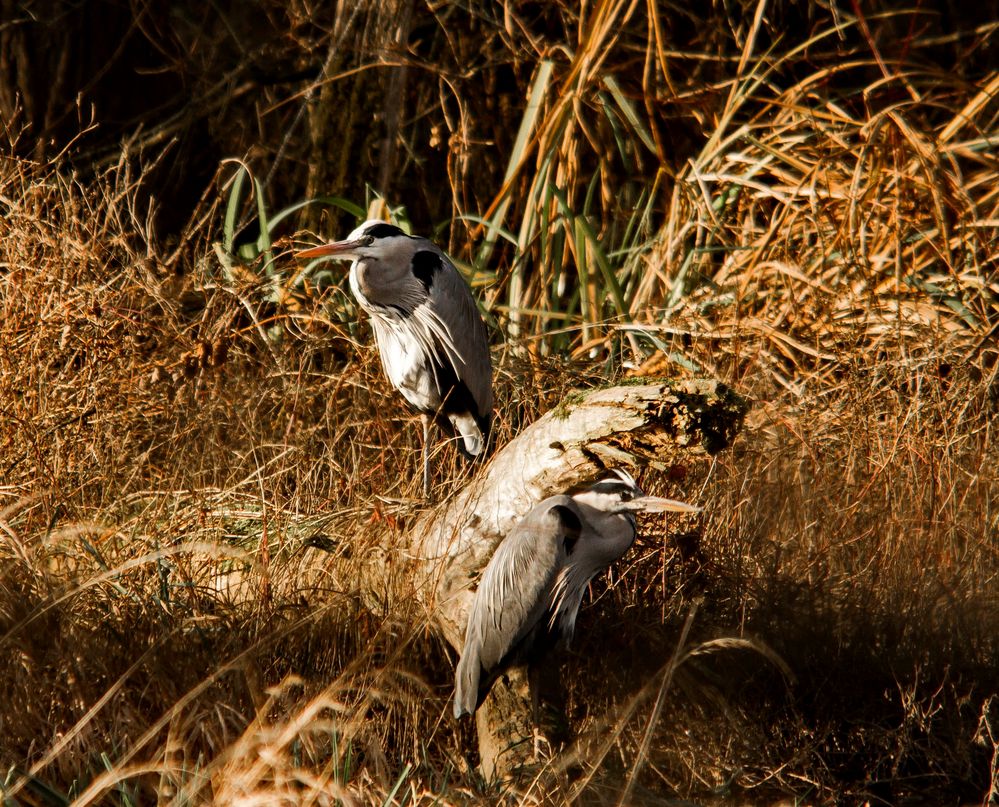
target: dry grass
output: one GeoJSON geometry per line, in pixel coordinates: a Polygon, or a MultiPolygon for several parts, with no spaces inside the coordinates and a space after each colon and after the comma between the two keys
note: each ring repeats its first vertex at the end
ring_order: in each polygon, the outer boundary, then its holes
{"type": "MultiPolygon", "coordinates": [[[[997,298],[996,80],[975,86],[923,69],[868,81],[875,57],[833,60],[817,46],[836,39],[824,20],[808,54],[767,52],[759,36],[776,22],[749,14],[732,47],[705,43],[696,97],[674,84],[670,103],[684,103],[705,137],[686,163],[643,182],[635,172],[662,157],[664,130],[651,103],[624,134],[647,152],[638,162],[587,110],[628,122],[606,78],[642,52],[651,59],[623,97],[666,91],[654,72],[675,57],[628,3],[603,3],[570,63],[557,65],[512,180],[483,214],[521,220],[519,261],[477,239],[465,257],[492,255],[479,277],[494,316],[519,328],[528,351],[497,343],[497,438],[500,444],[575,388],[636,375],[715,374],[757,400],[735,449],[663,475],[642,475],[650,490],[696,498],[706,513],[691,525],[647,523],[636,549],[594,588],[556,692],[570,723],[550,730],[576,738],[532,777],[499,790],[475,775],[472,730],[448,716],[453,656],[406,602],[372,602],[356,573],[375,537],[403,529],[419,503],[419,427],[386,385],[369,337],[340,288],[303,287],[283,296],[251,270],[225,280],[213,252],[223,203],[209,192],[175,243],[160,244],[141,203],[143,175],[127,160],[84,182],[62,167],[4,159],[0,169],[0,524],[0,782],[13,803],[494,803],[501,801],[657,804],[672,797],[714,802],[983,803],[999,794],[999,515],[997,298]],[[625,175],[619,198],[596,190],[625,175]]],[[[469,473],[444,449],[435,460],[441,494],[469,473]]],[[[457,201],[480,196],[459,169],[467,155],[457,143],[451,176],[457,201]]]]}

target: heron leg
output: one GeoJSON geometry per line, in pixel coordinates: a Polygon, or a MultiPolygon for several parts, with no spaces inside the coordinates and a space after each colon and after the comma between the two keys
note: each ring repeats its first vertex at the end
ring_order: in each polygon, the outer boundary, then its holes
{"type": "Polygon", "coordinates": [[[431,420],[431,416],[425,413],[422,414],[423,432],[422,463],[423,473],[423,491],[425,499],[429,499],[430,495],[429,451],[429,440],[431,420]]]}
{"type": "Polygon", "coordinates": [[[543,742],[550,754],[550,746],[546,737],[541,733],[540,718],[540,688],[541,668],[540,664],[529,664],[527,670],[528,684],[531,702],[531,710],[533,745],[533,753],[535,761],[540,758],[540,748],[543,742]]]}

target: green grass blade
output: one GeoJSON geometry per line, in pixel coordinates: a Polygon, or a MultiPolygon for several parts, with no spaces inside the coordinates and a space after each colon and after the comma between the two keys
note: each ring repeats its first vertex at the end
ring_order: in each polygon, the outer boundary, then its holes
{"type": "Polygon", "coordinates": [[[607,73],[602,79],[615,103],[630,126],[640,140],[653,154],[657,154],[655,143],[648,129],[640,119],[633,104],[624,94],[613,75],[607,73]]]}
{"type": "Polygon", "coordinates": [[[462,221],[468,221],[490,227],[494,233],[514,246],[518,246],[518,240],[508,229],[490,224],[490,221],[480,216],[471,214],[462,214],[456,217],[462,221]]]}
{"type": "Polygon", "coordinates": [[[231,255],[233,251],[233,246],[235,235],[236,220],[239,210],[243,184],[248,174],[246,167],[241,164],[236,174],[229,194],[223,226],[223,248],[226,254],[231,255]]]}
{"type": "Polygon", "coordinates": [[[395,797],[398,792],[411,772],[412,767],[411,763],[407,763],[403,771],[400,775],[393,787],[383,802],[383,807],[387,807],[392,804],[395,797]]]}
{"type": "MultiPolygon", "coordinates": [[[[528,145],[540,113],[542,102],[549,86],[554,65],[553,61],[546,59],[540,62],[509,160],[504,179],[505,187],[526,157],[528,145]]],[[[502,227],[510,201],[509,191],[487,223],[486,235],[476,262],[480,265],[487,263],[492,254],[498,234],[498,229],[502,227]]]]}
{"type": "MultiPolygon", "coordinates": [[[[564,217],[573,223],[575,229],[576,237],[587,244],[586,252],[592,255],[596,262],[606,285],[606,290],[610,295],[619,314],[625,316],[629,315],[629,309],[625,301],[620,285],[604,250],[601,245],[597,236],[584,217],[574,215],[570,210],[564,193],[558,191],[556,197],[564,217]]],[[[581,246],[581,242],[577,242],[577,247],[581,246]]],[[[594,312],[598,317],[600,312],[594,312]]]]}
{"type": "Polygon", "coordinates": [[[336,196],[324,196],[298,202],[282,209],[269,220],[268,232],[272,234],[277,225],[290,215],[310,205],[319,204],[340,209],[350,214],[360,221],[366,217],[366,212],[364,208],[344,198],[336,196]]]}
{"type": "Polygon", "coordinates": [[[268,214],[262,185],[255,177],[254,182],[259,229],[259,233],[256,245],[258,253],[263,255],[264,261],[261,271],[264,276],[270,278],[275,274],[275,265],[268,223],[268,214]]]}

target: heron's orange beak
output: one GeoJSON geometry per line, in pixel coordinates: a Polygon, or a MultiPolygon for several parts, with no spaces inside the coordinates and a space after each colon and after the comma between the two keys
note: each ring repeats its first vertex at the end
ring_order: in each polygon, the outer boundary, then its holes
{"type": "Polygon", "coordinates": [[[637,511],[653,513],[669,512],[684,513],[695,513],[700,512],[702,508],[671,499],[651,496],[637,497],[626,504],[630,505],[637,511]]]}
{"type": "Polygon", "coordinates": [[[345,258],[353,258],[353,251],[359,247],[364,246],[366,242],[364,238],[347,241],[341,241],[315,247],[300,251],[296,253],[296,258],[301,259],[306,259],[337,256],[341,256],[345,258]]]}

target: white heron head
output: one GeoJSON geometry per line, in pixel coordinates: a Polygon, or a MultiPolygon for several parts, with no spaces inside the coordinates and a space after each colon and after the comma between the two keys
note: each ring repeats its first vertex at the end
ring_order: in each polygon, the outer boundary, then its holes
{"type": "Polygon", "coordinates": [[[423,239],[415,239],[402,231],[399,227],[377,219],[371,219],[358,226],[343,240],[307,249],[296,253],[296,257],[302,259],[329,257],[339,260],[371,260],[380,261],[394,258],[403,253],[408,257],[417,248],[413,242],[423,239]]]}
{"type": "Polygon", "coordinates": [[[574,498],[603,512],[610,513],[660,512],[697,513],[701,508],[671,499],[646,495],[631,475],[622,469],[613,469],[613,476],[600,480],[584,491],[574,495],[574,498]]]}

